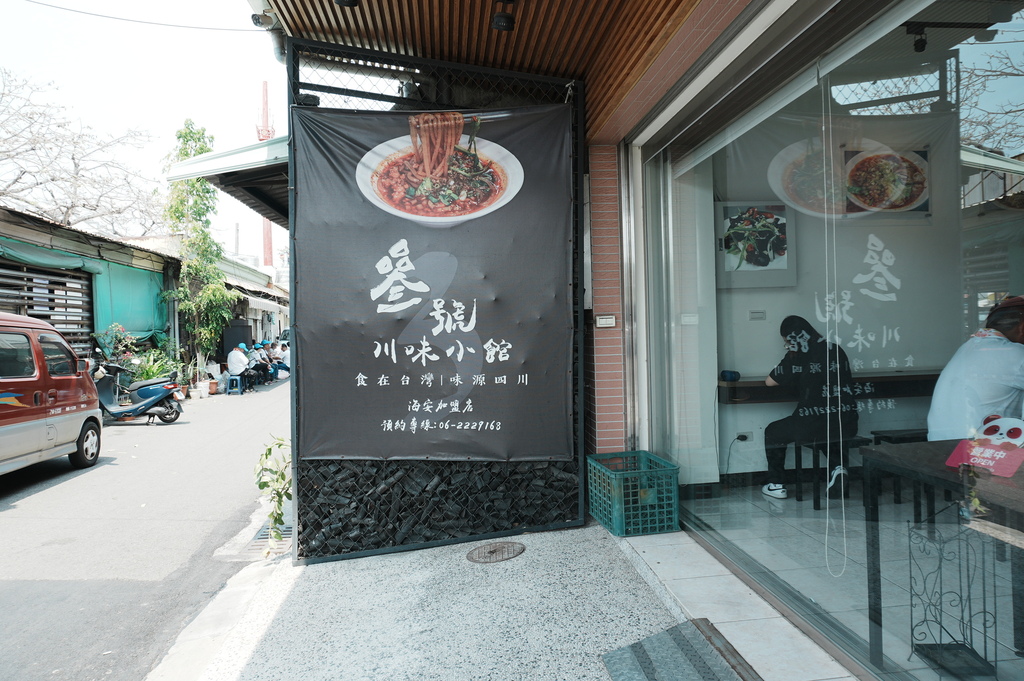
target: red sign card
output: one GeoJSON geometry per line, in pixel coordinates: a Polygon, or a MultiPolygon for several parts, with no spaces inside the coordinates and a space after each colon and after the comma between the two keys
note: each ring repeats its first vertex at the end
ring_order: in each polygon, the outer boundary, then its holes
{"type": "Polygon", "coordinates": [[[1012,477],[1024,461],[1024,449],[1007,442],[994,443],[984,438],[977,440],[962,440],[947,460],[945,465],[956,468],[963,464],[984,468],[1001,477],[1012,477]]]}

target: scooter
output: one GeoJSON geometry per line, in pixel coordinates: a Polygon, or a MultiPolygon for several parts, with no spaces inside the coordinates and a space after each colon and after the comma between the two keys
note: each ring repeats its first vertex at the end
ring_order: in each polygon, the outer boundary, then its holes
{"type": "Polygon", "coordinates": [[[174,371],[167,377],[131,382],[126,388],[118,380],[119,374],[125,374],[130,378],[132,372],[123,366],[108,362],[98,362],[97,367],[92,375],[98,391],[101,409],[111,417],[117,419],[138,417],[144,414],[148,416],[147,425],[151,425],[155,416],[165,423],[174,423],[183,411],[181,402],[185,399],[177,382],[178,372],[174,371]]]}

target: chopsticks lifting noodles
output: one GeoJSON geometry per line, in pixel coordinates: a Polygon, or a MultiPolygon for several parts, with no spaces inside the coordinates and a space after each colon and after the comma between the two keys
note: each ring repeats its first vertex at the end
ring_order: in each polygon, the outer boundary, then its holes
{"type": "Polygon", "coordinates": [[[464,122],[463,114],[456,112],[421,113],[409,117],[410,133],[414,154],[419,163],[419,168],[413,172],[421,180],[426,177],[436,180],[448,177],[448,159],[453,153],[456,145],[461,139],[464,122]]]}

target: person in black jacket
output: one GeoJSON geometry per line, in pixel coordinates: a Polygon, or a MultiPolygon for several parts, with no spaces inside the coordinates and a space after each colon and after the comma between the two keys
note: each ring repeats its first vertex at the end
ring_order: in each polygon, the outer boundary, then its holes
{"type": "MultiPolygon", "coordinates": [[[[841,347],[828,341],[801,316],[788,316],[781,322],[780,331],[787,353],[766,379],[766,385],[787,387],[797,390],[797,406],[791,415],[769,424],[765,429],[765,450],[768,467],[767,482],[761,489],[765,496],[782,499],[788,497],[783,478],[786,454],[789,443],[818,441],[824,444],[856,435],[858,419],[857,406],[852,388],[852,374],[848,357],[841,347]]],[[[841,448],[840,462],[831,470],[828,487],[830,497],[841,492],[846,483],[845,448],[841,448]]]]}

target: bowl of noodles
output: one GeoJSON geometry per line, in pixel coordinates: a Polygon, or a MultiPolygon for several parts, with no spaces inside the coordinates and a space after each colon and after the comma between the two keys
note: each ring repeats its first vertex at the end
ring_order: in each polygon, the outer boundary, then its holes
{"type": "Polygon", "coordinates": [[[850,201],[866,211],[908,211],[919,207],[928,197],[928,163],[916,153],[909,151],[895,151],[882,147],[857,153],[847,164],[847,193],[850,201]]]}
{"type": "Polygon", "coordinates": [[[386,212],[430,228],[449,228],[466,221],[493,213],[509,203],[521,189],[523,182],[523,169],[516,157],[498,144],[476,137],[477,123],[467,135],[462,133],[462,114],[448,114],[422,114],[410,117],[411,133],[379,144],[363,156],[356,168],[356,183],[363,195],[373,204],[386,212]]]}
{"type": "Polygon", "coordinates": [[[818,217],[828,217],[846,214],[846,187],[843,181],[845,176],[841,154],[823,149],[820,139],[808,138],[786,146],[774,156],[768,167],[767,178],[770,187],[778,198],[805,214],[818,217]]]}

